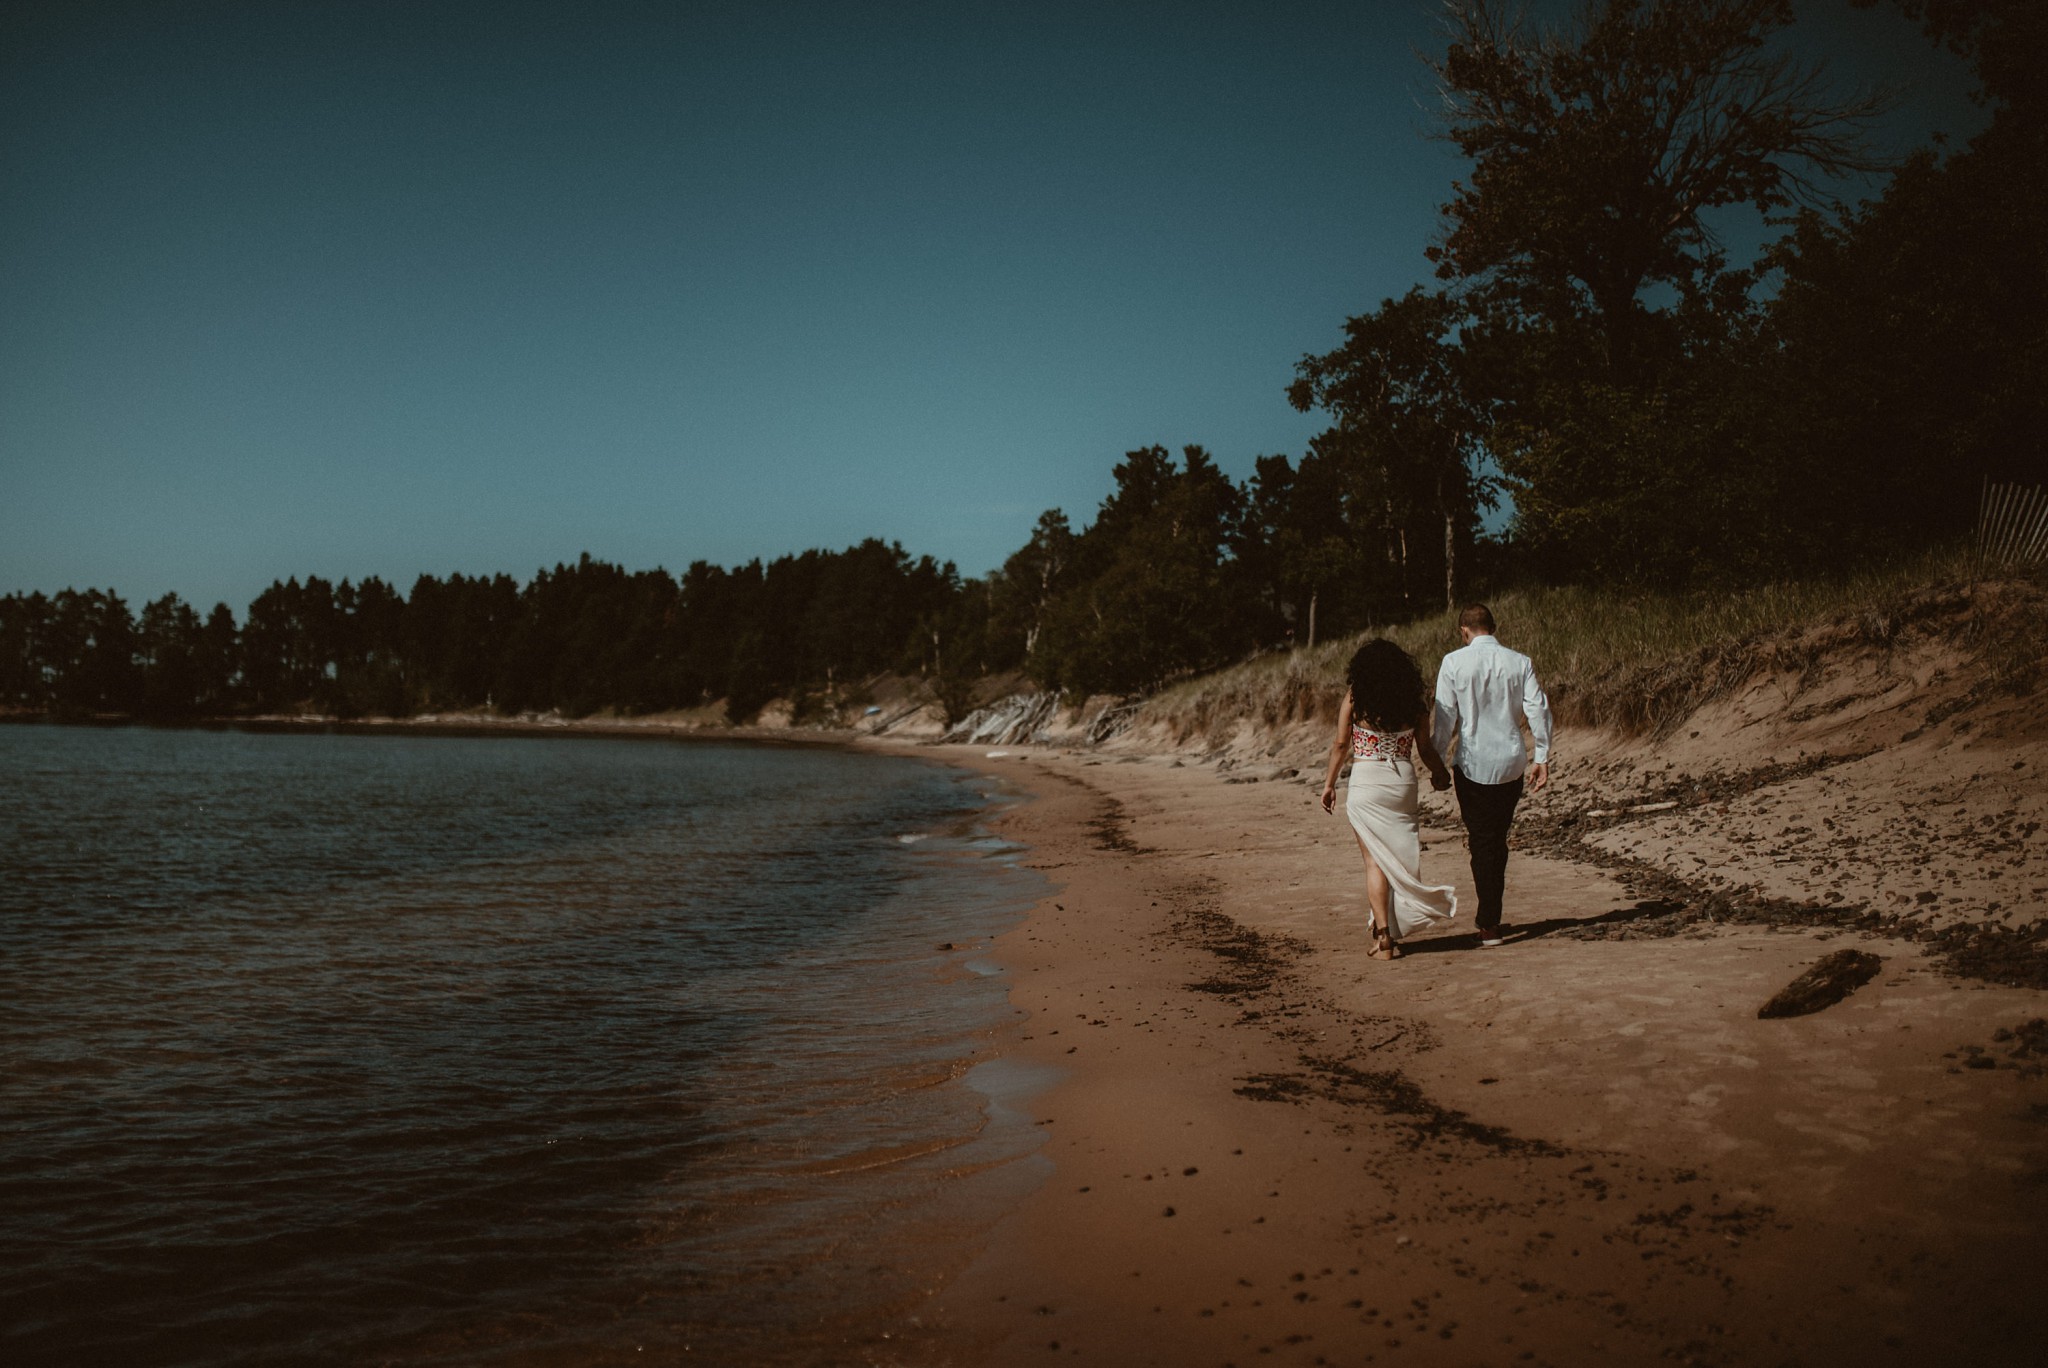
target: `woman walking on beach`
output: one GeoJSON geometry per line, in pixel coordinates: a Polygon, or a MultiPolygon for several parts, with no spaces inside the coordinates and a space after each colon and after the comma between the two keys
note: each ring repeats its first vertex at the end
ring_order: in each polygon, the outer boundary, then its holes
{"type": "Polygon", "coordinates": [[[1364,858],[1374,941],[1371,957],[1390,960],[1401,956],[1396,942],[1420,926],[1456,915],[1456,896],[1451,886],[1424,885],[1419,876],[1420,848],[1416,759],[1429,769],[1433,789],[1450,788],[1450,773],[1431,741],[1430,716],[1420,673],[1412,659],[1392,641],[1378,638],[1360,647],[1348,664],[1348,689],[1340,711],[1321,800],[1325,812],[1333,810],[1336,782],[1348,749],[1353,765],[1345,809],[1364,858]]]}

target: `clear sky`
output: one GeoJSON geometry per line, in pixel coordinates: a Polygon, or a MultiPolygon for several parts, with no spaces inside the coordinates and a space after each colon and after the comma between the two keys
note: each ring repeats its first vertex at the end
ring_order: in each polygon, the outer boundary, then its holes
{"type": "MultiPolygon", "coordinates": [[[[136,606],[168,590],[241,609],[274,577],[505,573],[519,577],[583,551],[636,568],[736,561],[881,536],[980,574],[1015,549],[1047,506],[1088,521],[1125,449],[1201,442],[1240,478],[1260,453],[1298,454],[1321,423],[1284,402],[1295,360],[1338,344],[1342,320],[1427,277],[1422,254],[1459,161],[1431,132],[1428,55],[1444,46],[1434,0],[1318,4],[520,3],[14,0],[0,19],[0,592],[111,586],[136,606]]],[[[1892,13],[1804,0],[1799,41],[1852,82],[1885,77],[1909,85],[1888,139],[1975,127],[1964,74],[1892,13]]]]}

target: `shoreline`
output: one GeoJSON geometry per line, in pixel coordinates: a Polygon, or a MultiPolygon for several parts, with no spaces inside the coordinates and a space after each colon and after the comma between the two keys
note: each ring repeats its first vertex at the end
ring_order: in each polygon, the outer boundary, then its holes
{"type": "MultiPolygon", "coordinates": [[[[2048,1010],[2042,991],[1957,980],[1907,940],[1824,925],[1714,924],[1644,940],[1606,934],[1646,905],[1607,870],[1519,847],[1510,873],[1508,946],[1477,950],[1465,925],[1419,935],[1392,965],[1365,959],[1357,851],[1302,783],[1237,784],[1173,757],[902,744],[888,748],[993,774],[1037,796],[993,821],[1058,888],[994,945],[1020,1019],[997,1033],[992,1053],[1055,1081],[1020,1101],[1045,1134],[1046,1181],[991,1230],[984,1252],[933,1296],[902,1363],[1705,1363],[2032,1362],[2048,1323],[2033,1270],[2048,1247],[2048,1072],[2013,1031],[2048,1010]],[[1816,1016],[1765,1022],[1756,1009],[1816,959],[1848,944],[1882,957],[1879,979],[1816,1016]]],[[[1470,889],[1460,837],[1426,823],[1424,869],[1470,889]]]]}
{"type": "MultiPolygon", "coordinates": [[[[2048,1324],[2034,1272],[2048,1242],[2048,1031],[2048,992],[1960,978],[1910,934],[1835,920],[1679,918],[1631,877],[1691,851],[1685,814],[1656,809],[1601,827],[1583,852],[1555,835],[1589,805],[1608,815],[1604,768],[1588,762],[1523,807],[1509,883],[1509,946],[1478,951],[1462,924],[1414,936],[1393,965],[1364,958],[1361,871],[1341,817],[1321,814],[1308,783],[1277,767],[1259,777],[1187,754],[935,744],[899,735],[437,718],[430,722],[243,719],[271,732],[573,736],[843,746],[984,774],[1021,796],[985,818],[1054,889],[984,949],[1007,981],[1011,1014],[970,1062],[1002,1084],[987,1101],[1044,1138],[1026,1162],[1046,1174],[922,1300],[901,1307],[866,1361],[919,1368],[1051,1361],[1121,1365],[1244,1364],[2032,1363],[2048,1324]],[[1848,946],[1880,956],[1878,978],[1816,1016],[1762,1022],[1756,1009],[1817,959],[1848,946]],[[1626,839],[1627,861],[1588,859],[1626,839]]],[[[1470,892],[1462,842],[1442,801],[1424,815],[1424,868],[1470,892]]],[[[1741,805],[1841,776],[1832,771],[1708,794],[1721,833],[1749,831],[1741,805]]],[[[1965,771],[1906,766],[1951,788],[1965,771]]]]}
{"type": "Polygon", "coordinates": [[[707,726],[682,723],[607,719],[498,718],[479,714],[424,715],[414,718],[342,718],[278,715],[168,720],[121,715],[62,717],[49,714],[0,713],[0,725],[41,725],[109,729],[129,727],[170,731],[241,731],[262,734],[297,734],[464,736],[540,736],[832,746],[852,745],[867,735],[855,729],[707,726]]]}

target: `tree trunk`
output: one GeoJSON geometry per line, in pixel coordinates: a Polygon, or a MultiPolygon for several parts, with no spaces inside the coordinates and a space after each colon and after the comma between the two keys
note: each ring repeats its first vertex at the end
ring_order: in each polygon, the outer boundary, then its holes
{"type": "Polygon", "coordinates": [[[1453,509],[1444,494],[1444,478],[1440,471],[1438,482],[1439,505],[1444,521],[1445,587],[1447,609],[1455,610],[1457,606],[1456,585],[1455,519],[1453,509]]]}
{"type": "Polygon", "coordinates": [[[1312,649],[1315,643],[1317,602],[1319,590],[1312,590],[1308,608],[1307,635],[1307,648],[1312,649]]]}
{"type": "Polygon", "coordinates": [[[1445,577],[1446,609],[1455,610],[1457,606],[1455,583],[1455,554],[1454,521],[1448,512],[1445,516],[1445,577]]]}

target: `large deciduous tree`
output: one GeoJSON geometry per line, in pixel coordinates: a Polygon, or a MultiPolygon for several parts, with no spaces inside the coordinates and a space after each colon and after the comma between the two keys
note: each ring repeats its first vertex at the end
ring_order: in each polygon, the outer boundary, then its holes
{"type": "Polygon", "coordinates": [[[1453,41],[1439,67],[1447,136],[1473,163],[1445,208],[1444,233],[1429,255],[1476,315],[1465,344],[1482,388],[1500,403],[1491,446],[1516,500],[1515,534],[1534,567],[1555,577],[1681,580],[1701,566],[1727,575],[1768,558],[1767,545],[1784,536],[1775,493],[1789,475],[1758,442],[1744,367],[1754,360],[1756,267],[1731,268],[1713,231],[1713,213],[1740,205],[1770,213],[1810,199],[1826,181],[1879,164],[1862,150],[1861,133],[1883,96],[1830,97],[1820,68],[1779,51],[1773,39],[1792,19],[1791,0],[1589,0],[1568,29],[1536,31],[1487,0],[1453,0],[1453,41]]]}
{"type": "Polygon", "coordinates": [[[1571,30],[1534,30],[1491,0],[1454,0],[1450,7],[1453,39],[1438,69],[1447,137],[1474,165],[1445,208],[1445,233],[1429,253],[1442,279],[1490,282],[1493,299],[1530,322],[1584,331],[1607,378],[1631,383],[1653,378],[1647,288],[1662,285],[1684,297],[1710,287],[1727,266],[1709,222],[1712,211],[1742,204],[1769,212],[1801,201],[1822,181],[1878,165],[1863,149],[1860,131],[1884,103],[1880,95],[1830,99],[1820,69],[1770,48],[1771,36],[1792,21],[1792,0],[1588,0],[1571,30]]]}

